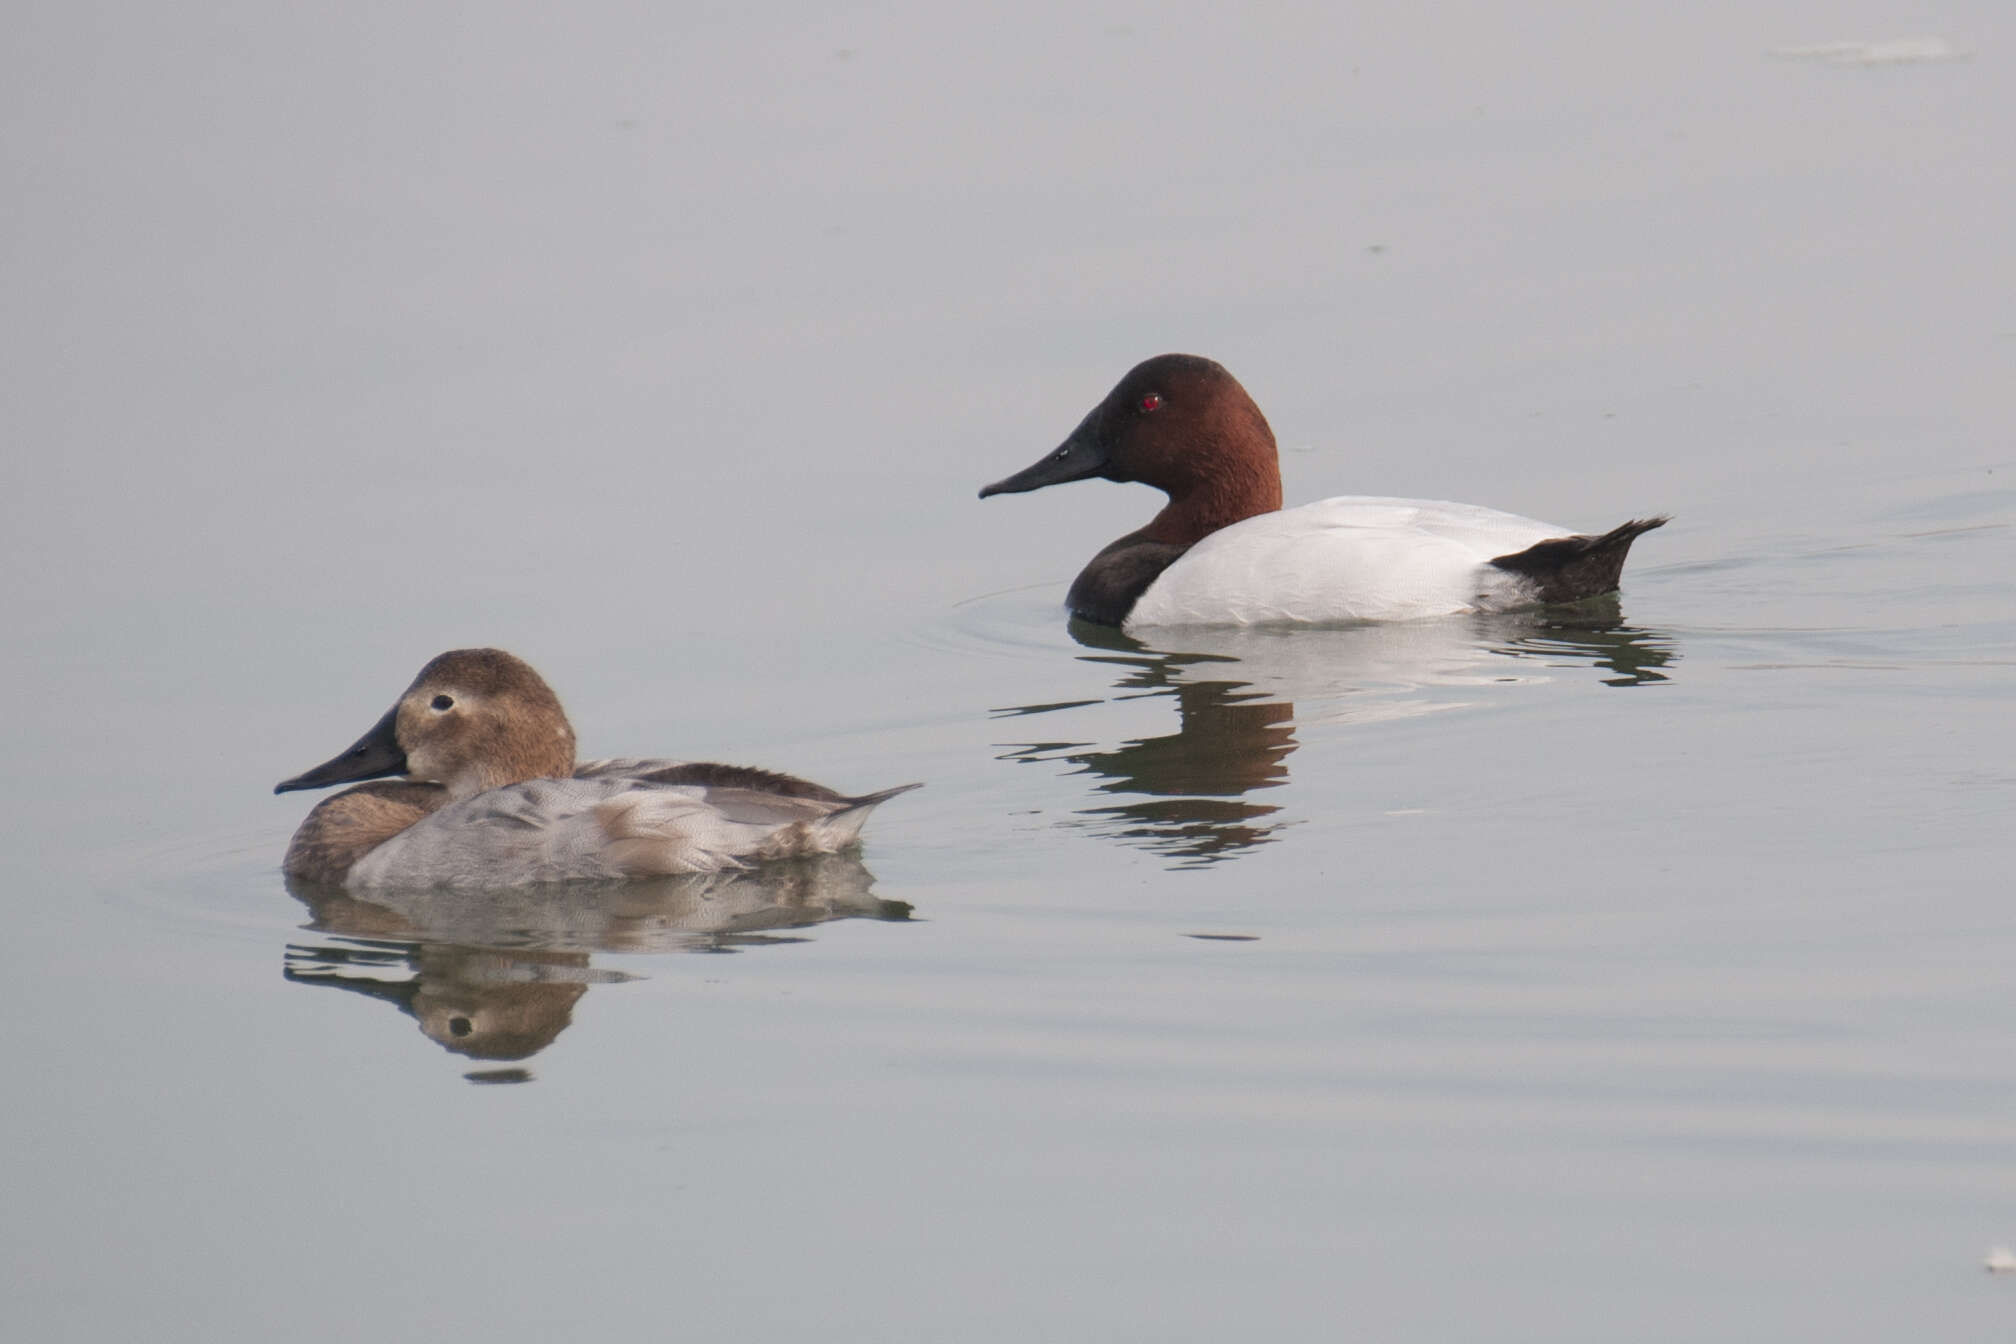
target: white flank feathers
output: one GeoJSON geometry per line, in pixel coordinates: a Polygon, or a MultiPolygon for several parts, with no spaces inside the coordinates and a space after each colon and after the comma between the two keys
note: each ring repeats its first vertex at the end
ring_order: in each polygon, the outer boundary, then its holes
{"type": "Polygon", "coordinates": [[[1125,626],[1312,624],[1404,620],[1468,612],[1508,610],[1532,603],[1534,593],[1520,576],[1488,567],[1489,561],[1549,539],[1573,535],[1573,530],[1486,508],[1453,502],[1343,495],[1249,518],[1207,536],[1168,568],[1141,594],[1125,626]]]}

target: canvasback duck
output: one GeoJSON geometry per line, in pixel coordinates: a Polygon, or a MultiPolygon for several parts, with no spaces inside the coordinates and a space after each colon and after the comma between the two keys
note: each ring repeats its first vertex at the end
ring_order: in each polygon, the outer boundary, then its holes
{"type": "Polygon", "coordinates": [[[431,660],[378,723],[340,756],[275,786],[276,793],[370,780],[318,803],[295,833],[283,863],[285,873],[305,881],[348,887],[505,886],[564,881],[629,879],[740,868],[751,862],[833,852],[853,843],[872,808],[916,784],[850,797],[802,779],[743,766],[624,757],[576,765],[574,734],[556,695],[527,663],[498,649],[448,651],[431,660]]]}
{"type": "Polygon", "coordinates": [[[1134,367],[1056,449],[1028,468],[980,490],[980,498],[1091,478],[1151,484],[1170,500],[1148,525],[1109,544],[1078,574],[1066,597],[1068,609],[1083,620],[1109,626],[1314,624],[1397,620],[1570,602],[1614,590],[1633,539],[1667,522],[1663,515],[1633,520],[1594,536],[1466,503],[1343,495],[1283,511],[1276,441],[1259,407],[1226,369],[1202,357],[1168,353],[1134,367]]]}

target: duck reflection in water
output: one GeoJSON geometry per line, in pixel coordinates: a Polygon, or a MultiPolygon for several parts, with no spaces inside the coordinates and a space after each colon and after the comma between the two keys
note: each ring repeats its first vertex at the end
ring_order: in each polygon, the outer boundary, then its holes
{"type": "MultiPolygon", "coordinates": [[[[807,941],[794,931],[838,919],[908,920],[912,906],[873,895],[873,876],[855,855],[842,853],[731,871],[617,883],[475,891],[443,888],[372,890],[368,899],[341,888],[288,879],[288,890],[311,911],[310,931],[334,935],[337,942],[289,944],[283,973],[289,982],[343,989],[392,1004],[413,1017],[426,1037],[455,1054],[482,1061],[521,1061],[543,1050],[570,1025],[573,1006],[592,984],[621,983],[633,975],[591,966],[591,953],[729,952],[807,941]]],[[[530,1074],[492,1073],[472,1081],[518,1081],[530,1074]]]]}
{"type": "Polygon", "coordinates": [[[1598,668],[1607,687],[1663,684],[1678,655],[1666,634],[1624,624],[1614,594],[1564,609],[1325,629],[1206,629],[1157,631],[1160,649],[1110,627],[1073,620],[1069,632],[1088,651],[1080,660],[1119,669],[1112,697],[997,709],[996,718],[1016,719],[1152,697],[1174,700],[1179,731],[1105,747],[1082,741],[1008,742],[1002,760],[1068,763],[1094,778],[1101,794],[1135,795],[1127,801],[1081,809],[1076,824],[1165,855],[1177,867],[1203,867],[1278,840],[1293,821],[1280,804],[1247,797],[1291,782],[1287,759],[1297,748],[1298,700],[1307,706],[1299,723],[1375,722],[1474,704],[1474,695],[1456,698],[1448,690],[1535,679],[1541,668],[1598,668]]]}
{"type": "MultiPolygon", "coordinates": [[[[1237,679],[1206,679],[1213,668],[1237,669],[1237,660],[1218,656],[1156,653],[1114,629],[1073,623],[1073,633],[1094,647],[1138,650],[1083,658],[1124,668],[1115,685],[1117,701],[1164,695],[1175,700],[1180,731],[1170,735],[1127,741],[1116,747],[1090,750],[1081,742],[1035,742],[1016,744],[1001,759],[1029,762],[1065,761],[1097,779],[1100,793],[1143,795],[1134,800],[1080,810],[1096,830],[1165,854],[1182,866],[1202,865],[1270,842],[1280,822],[1265,820],[1279,811],[1276,806],[1244,800],[1245,794],[1287,783],[1285,758],[1295,750],[1293,703],[1277,700],[1237,679]]],[[[1002,717],[1038,714],[1097,701],[1067,705],[1036,705],[996,711],[1002,717]]]]}

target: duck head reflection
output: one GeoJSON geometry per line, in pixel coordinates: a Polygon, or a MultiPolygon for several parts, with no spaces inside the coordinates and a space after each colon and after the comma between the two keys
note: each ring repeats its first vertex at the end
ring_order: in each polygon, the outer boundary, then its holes
{"type": "Polygon", "coordinates": [[[1666,634],[1624,624],[1613,595],[1567,609],[1321,629],[1191,629],[1157,632],[1160,648],[1109,627],[1073,620],[1069,632],[1087,651],[1079,659],[1118,670],[1110,697],[998,708],[996,718],[1019,719],[1154,697],[1172,699],[1177,715],[1176,733],[1105,745],[1068,740],[1003,743],[1005,761],[1067,763],[1095,779],[1097,792],[1128,799],[1079,810],[1076,824],[1165,855],[1178,868],[1224,861],[1279,839],[1293,821],[1279,805],[1247,796],[1286,785],[1299,722],[1375,722],[1455,708],[1477,699],[1466,688],[1535,679],[1543,668],[1595,667],[1612,673],[1602,684],[1619,687],[1662,684],[1678,656],[1666,634]]]}
{"type": "MultiPolygon", "coordinates": [[[[843,853],[731,871],[621,883],[478,891],[454,889],[373,890],[367,899],[343,889],[288,880],[288,891],[310,909],[310,930],[335,936],[331,942],[289,944],[283,973],[290,982],[343,989],[392,1004],[413,1018],[425,1035],[448,1051],[478,1061],[516,1061],[540,1052],[570,1025],[573,1006],[592,984],[620,983],[634,976],[590,965],[592,953],[732,952],[805,940],[794,931],[837,919],[908,920],[912,907],[873,895],[873,876],[855,855],[843,853]]],[[[469,1075],[473,1082],[522,1081],[531,1075],[509,1070],[469,1075]]]]}

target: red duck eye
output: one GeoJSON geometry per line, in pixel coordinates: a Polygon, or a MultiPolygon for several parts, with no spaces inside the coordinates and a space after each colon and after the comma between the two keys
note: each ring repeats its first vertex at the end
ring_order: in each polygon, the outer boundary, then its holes
{"type": "Polygon", "coordinates": [[[1156,411],[1162,404],[1162,399],[1160,395],[1151,393],[1142,397],[1138,404],[1143,413],[1156,411]]]}

